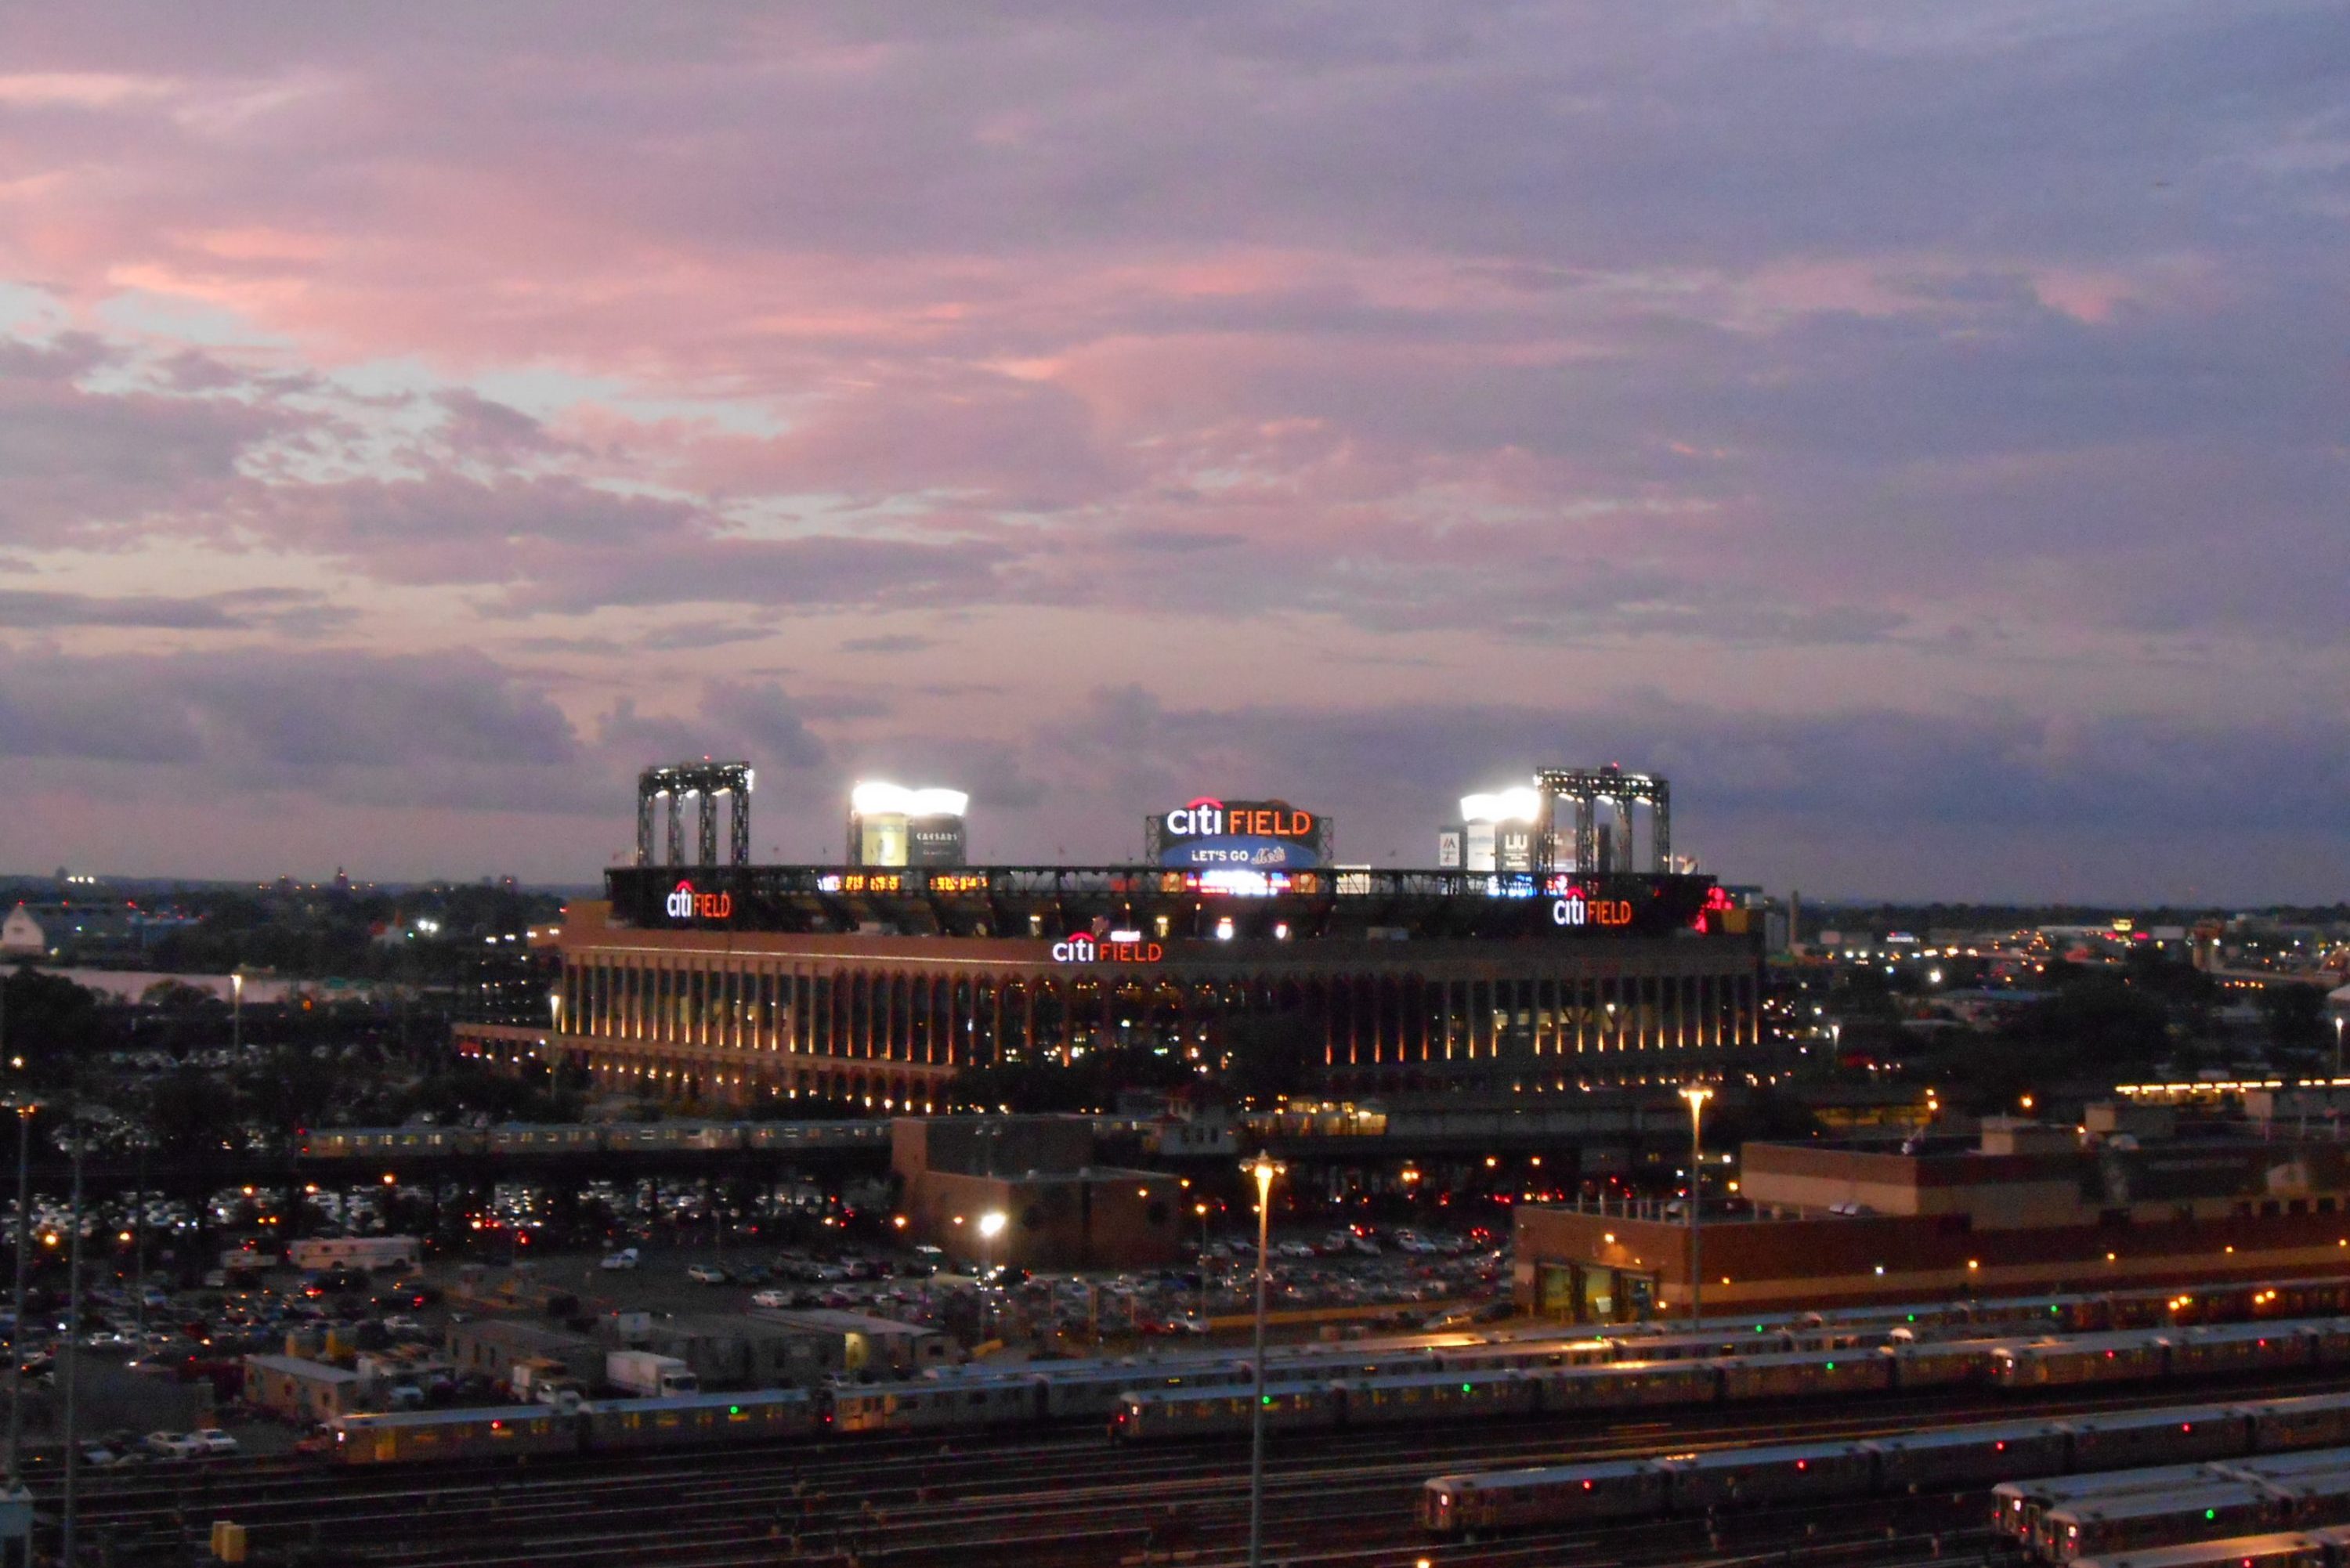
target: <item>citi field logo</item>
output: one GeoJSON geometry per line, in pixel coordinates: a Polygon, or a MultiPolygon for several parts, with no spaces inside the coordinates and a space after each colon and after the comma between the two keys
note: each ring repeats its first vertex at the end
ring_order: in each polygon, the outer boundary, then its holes
{"type": "Polygon", "coordinates": [[[1554,923],[1562,927],[1581,927],[1590,924],[1615,927],[1631,925],[1634,916],[1633,906],[1629,900],[1604,899],[1587,899],[1579,892],[1571,892],[1568,896],[1555,900],[1551,910],[1554,923]]]}
{"type": "Polygon", "coordinates": [[[1180,808],[1166,813],[1163,821],[1166,832],[1172,837],[1260,836],[1305,840],[1315,831],[1315,819],[1311,812],[1289,807],[1284,803],[1238,803],[1228,808],[1225,803],[1213,797],[1197,797],[1180,808]]]}
{"type": "Polygon", "coordinates": [[[1215,836],[1223,834],[1223,802],[1211,797],[1197,797],[1182,807],[1168,813],[1164,820],[1168,833],[1176,836],[1215,836]]]}
{"type": "Polygon", "coordinates": [[[1055,943],[1050,950],[1054,961],[1066,963],[1118,962],[1122,963],[1155,963],[1163,958],[1163,944],[1140,940],[1139,933],[1114,932],[1108,939],[1098,938],[1090,932],[1078,932],[1055,943]]]}
{"type": "Polygon", "coordinates": [[[681,880],[667,897],[664,910],[672,919],[725,919],[731,918],[732,903],[731,893],[698,893],[689,880],[681,880]]]}

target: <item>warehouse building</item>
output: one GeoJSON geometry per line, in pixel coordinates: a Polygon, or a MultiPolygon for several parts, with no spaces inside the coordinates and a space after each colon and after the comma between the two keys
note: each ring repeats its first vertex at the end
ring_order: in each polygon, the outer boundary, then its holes
{"type": "MultiPolygon", "coordinates": [[[[2350,1151],[2329,1142],[2269,1141],[2243,1135],[2157,1138],[2100,1134],[2113,1120],[2094,1111],[2085,1129],[1989,1119],[1976,1140],[1920,1139],[1900,1151],[1828,1144],[1747,1144],[1741,1155],[1737,1211],[1705,1210],[1697,1241],[1705,1314],[1731,1316],[1967,1296],[2001,1296],[2350,1272],[2350,1151]]],[[[1525,1205],[1515,1212],[1516,1301],[1523,1310],[1572,1321],[1614,1322],[1685,1315],[1690,1308],[1692,1232],[1685,1219],[1640,1217],[1600,1209],[1525,1205]]]]}

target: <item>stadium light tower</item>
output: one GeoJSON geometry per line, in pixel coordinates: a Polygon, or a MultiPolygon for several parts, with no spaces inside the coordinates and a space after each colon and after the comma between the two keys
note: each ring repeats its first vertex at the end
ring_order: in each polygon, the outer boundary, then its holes
{"type": "Polygon", "coordinates": [[[1689,1106],[1691,1121],[1691,1147],[1688,1207],[1690,1237],[1690,1323],[1693,1331],[1700,1326],[1702,1283],[1700,1200],[1700,1127],[1702,1108],[1714,1091],[1703,1085],[1687,1085],[1679,1091],[1689,1106]]]}

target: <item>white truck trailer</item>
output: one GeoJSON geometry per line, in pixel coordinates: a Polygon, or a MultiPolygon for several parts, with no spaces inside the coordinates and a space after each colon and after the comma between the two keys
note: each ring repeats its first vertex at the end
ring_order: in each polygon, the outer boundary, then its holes
{"type": "Polygon", "coordinates": [[[689,1365],[681,1359],[637,1350],[611,1350],[607,1355],[606,1381],[626,1394],[642,1397],[660,1397],[699,1392],[698,1377],[689,1365]]]}

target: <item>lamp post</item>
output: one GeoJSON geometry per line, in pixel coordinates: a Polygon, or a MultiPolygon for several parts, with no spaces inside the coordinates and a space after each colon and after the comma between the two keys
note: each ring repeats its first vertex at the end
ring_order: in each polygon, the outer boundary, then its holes
{"type": "Polygon", "coordinates": [[[993,1241],[1005,1228],[1006,1217],[1002,1211],[993,1210],[982,1215],[978,1221],[978,1229],[983,1241],[983,1267],[981,1284],[983,1313],[983,1334],[990,1328],[986,1318],[993,1316],[993,1304],[985,1293],[988,1289],[987,1277],[993,1269],[993,1241]]]}
{"type": "Polygon", "coordinates": [[[244,987],[244,977],[240,968],[230,975],[233,1002],[233,1054],[241,1056],[242,1033],[241,1029],[241,1015],[242,997],[244,987]]]}
{"type": "Polygon", "coordinates": [[[1684,1085],[1679,1092],[1689,1106],[1691,1120],[1691,1147],[1688,1209],[1690,1239],[1690,1324],[1693,1330],[1699,1328],[1701,1316],[1701,1253],[1700,1196],[1700,1127],[1702,1108],[1714,1091],[1700,1085],[1684,1085]]]}
{"type": "Polygon", "coordinates": [[[1199,1256],[1198,1314],[1204,1331],[1207,1316],[1208,1273],[1209,1266],[1209,1227],[1210,1207],[1204,1200],[1195,1203],[1195,1215],[1199,1218],[1201,1227],[1201,1244],[1199,1256]]]}
{"type": "Polygon", "coordinates": [[[1265,1409],[1270,1400],[1265,1383],[1264,1360],[1269,1241],[1269,1199],[1274,1180],[1284,1168],[1261,1151],[1254,1161],[1242,1168],[1254,1179],[1258,1197],[1259,1242],[1255,1286],[1253,1370],[1253,1382],[1255,1399],[1253,1408],[1248,1568],[1262,1568],[1262,1513],[1265,1409]]]}
{"type": "Polygon", "coordinates": [[[29,1129],[37,1103],[19,1099],[14,1106],[18,1119],[17,1215],[15,1241],[12,1329],[9,1336],[10,1353],[9,1397],[6,1438],[6,1482],[9,1490],[15,1491],[20,1484],[21,1400],[21,1370],[25,1342],[24,1321],[27,1252],[30,1238],[29,1186],[29,1129]]]}
{"type": "Polygon", "coordinates": [[[2345,1023],[2350,1023],[2350,1014],[2336,1012],[2332,1019],[2335,1040],[2335,1046],[2333,1075],[2337,1079],[2342,1077],[2344,1071],[2344,1042],[2345,1023]]]}
{"type": "Polygon", "coordinates": [[[85,1132],[78,1118],[78,1106],[68,1105],[68,1127],[72,1139],[72,1178],[69,1208],[68,1319],[66,1342],[64,1414],[65,1448],[61,1499],[60,1560],[68,1565],[76,1562],[78,1467],[78,1392],[82,1299],[81,1280],[85,1132]]]}

